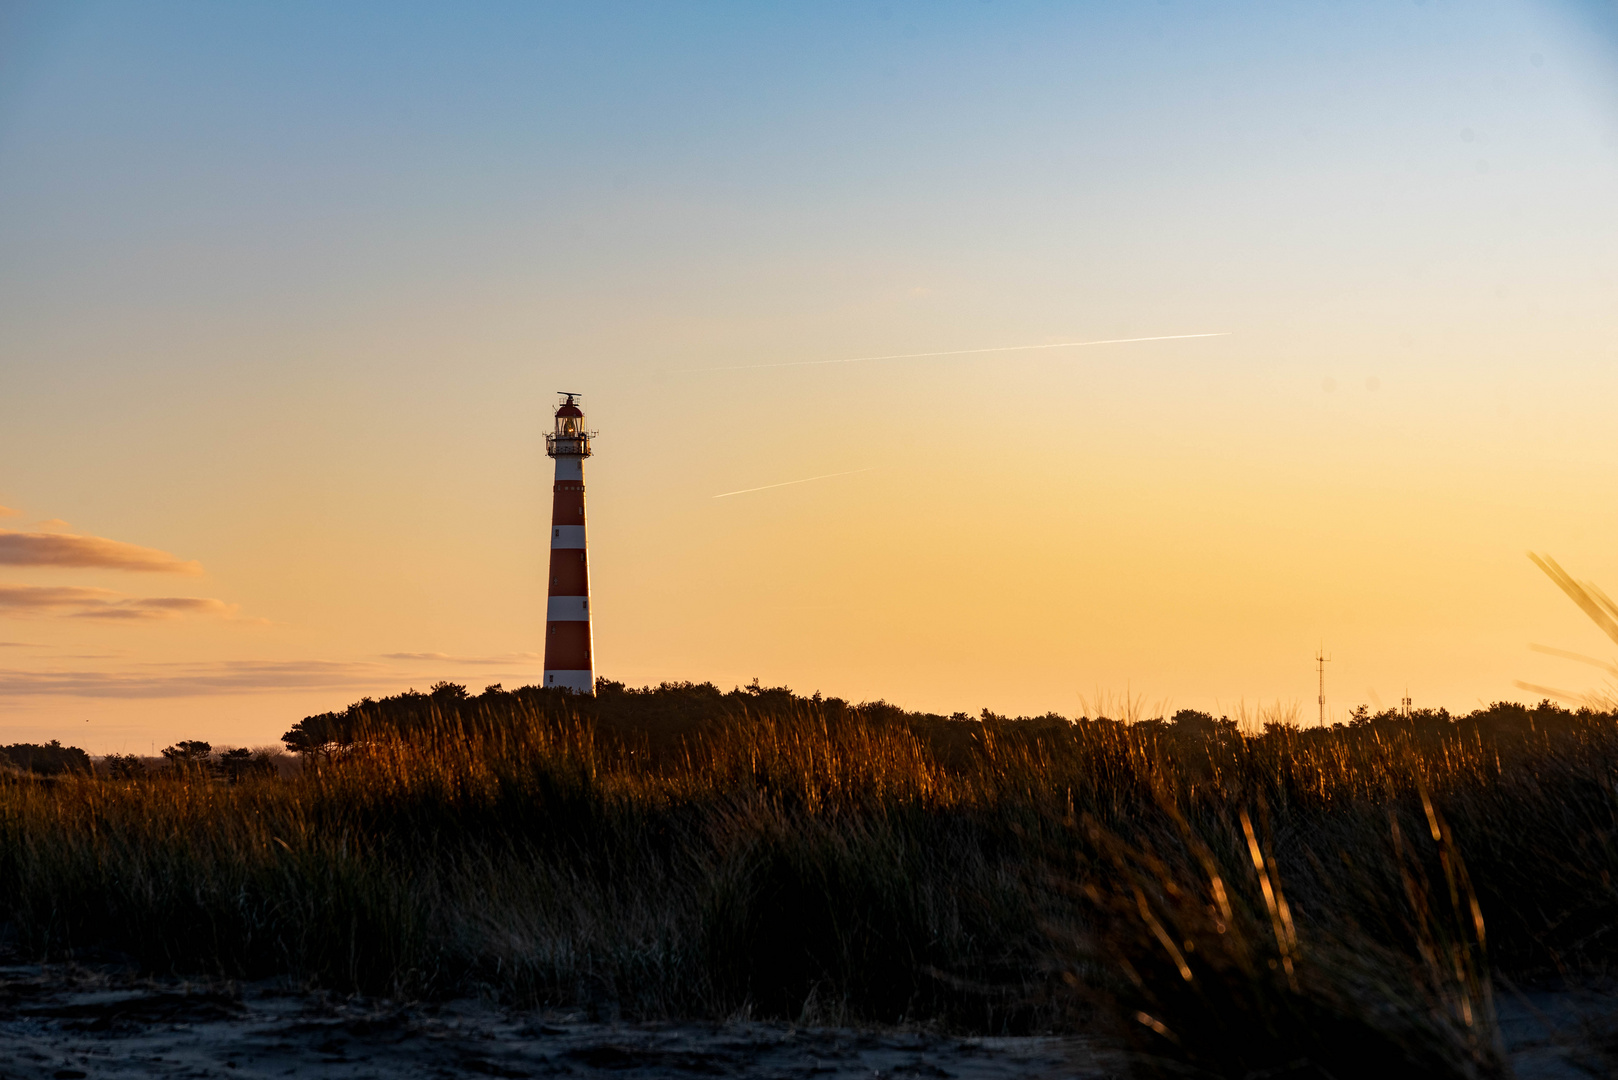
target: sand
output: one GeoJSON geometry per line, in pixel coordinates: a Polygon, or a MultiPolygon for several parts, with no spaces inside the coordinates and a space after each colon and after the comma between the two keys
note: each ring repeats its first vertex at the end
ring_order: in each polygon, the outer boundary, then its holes
{"type": "Polygon", "coordinates": [[[239,984],[143,980],[88,968],[0,967],[0,1078],[233,1077],[390,1078],[608,1076],[621,1078],[730,1076],[791,1078],[956,1077],[968,1080],[1106,1076],[1083,1040],[1055,1038],[957,1038],[917,1032],[815,1029],[759,1022],[652,1024],[590,1022],[568,1013],[507,1010],[481,1001],[407,1005],[294,990],[275,982],[239,984]]]}
{"type": "MultiPolygon", "coordinates": [[[[124,1077],[227,1077],[394,1078],[598,1076],[610,1077],[910,1078],[1097,1078],[1122,1075],[1117,1061],[1082,1038],[1032,1037],[967,1038],[914,1031],[829,1029],[757,1022],[644,1024],[596,1022],[566,1012],[509,1010],[475,999],[436,1004],[401,1004],[375,999],[337,997],[276,982],[240,983],[144,979],[106,968],[19,965],[0,968],[0,1080],[124,1077]]],[[[1618,991],[1500,992],[1500,1025],[1520,1080],[1558,1080],[1613,1075],[1618,1059],[1618,991]]]]}

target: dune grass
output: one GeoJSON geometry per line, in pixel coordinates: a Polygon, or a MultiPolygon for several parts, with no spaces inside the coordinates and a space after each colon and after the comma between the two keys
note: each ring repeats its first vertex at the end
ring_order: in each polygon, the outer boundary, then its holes
{"type": "MultiPolygon", "coordinates": [[[[342,740],[307,752],[299,775],[220,778],[192,769],[140,778],[0,775],[0,888],[14,945],[33,958],[126,958],[152,971],[293,977],[340,990],[419,996],[476,993],[621,1017],[777,1017],[816,1022],[909,1022],[996,1033],[1100,1026],[1134,1054],[1137,1072],[1193,1068],[1205,1075],[1311,1075],[1309,1062],[1357,1060],[1368,1071],[1472,1077],[1499,1073],[1490,994],[1496,975],[1522,980],[1608,971],[1618,953],[1618,716],[1499,705],[1469,717],[1383,715],[1325,731],[1273,726],[1256,734],[1189,712],[1174,722],[949,719],[758,692],[682,711],[673,726],[614,722],[612,700],[493,692],[448,703],[420,695],[408,724],[383,709],[354,710],[342,740]]],[[[702,688],[661,688],[639,703],[648,716],[686,700],[702,688]]]]}

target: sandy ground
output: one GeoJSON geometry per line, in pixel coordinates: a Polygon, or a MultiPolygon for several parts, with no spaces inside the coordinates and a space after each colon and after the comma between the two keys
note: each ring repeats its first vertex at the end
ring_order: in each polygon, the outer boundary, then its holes
{"type": "Polygon", "coordinates": [[[1618,1076],[1618,986],[1606,985],[1566,991],[1523,991],[1508,987],[1497,988],[1497,1016],[1512,1066],[1519,1080],[1568,1080],[1618,1076]]]}
{"type": "MultiPolygon", "coordinates": [[[[403,1006],[383,1001],[334,998],[273,983],[225,984],[144,980],[88,968],[0,967],[0,1080],[120,1077],[247,1077],[392,1078],[596,1076],[635,1077],[954,1077],[970,1080],[1009,1078],[1102,1078],[1122,1072],[1081,1038],[957,1038],[914,1032],[798,1028],[779,1024],[634,1024],[589,1022],[569,1014],[508,1011],[479,1001],[403,1006]]],[[[1618,990],[1500,995],[1500,1018],[1514,1068],[1521,1080],[1563,1080],[1613,1076],[1618,1069],[1618,990]]]]}
{"type": "Polygon", "coordinates": [[[971,1080],[1107,1076],[1083,1041],[1049,1038],[953,1038],[921,1033],[810,1029],[767,1023],[693,1024],[592,1023],[564,1013],[513,1012],[475,1001],[406,1006],[295,991],[271,983],[234,985],[138,980],[88,970],[0,967],[0,1078],[233,1077],[395,1078],[596,1076],[635,1077],[955,1077],[971,1080]]]}

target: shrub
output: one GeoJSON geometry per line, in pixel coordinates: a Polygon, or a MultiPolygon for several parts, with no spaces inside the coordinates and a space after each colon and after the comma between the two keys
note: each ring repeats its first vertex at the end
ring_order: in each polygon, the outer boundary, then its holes
{"type": "Polygon", "coordinates": [[[0,747],[0,758],[18,769],[40,775],[53,776],[71,772],[88,773],[92,770],[89,755],[78,747],[63,747],[58,740],[52,740],[47,744],[18,743],[0,747]]]}

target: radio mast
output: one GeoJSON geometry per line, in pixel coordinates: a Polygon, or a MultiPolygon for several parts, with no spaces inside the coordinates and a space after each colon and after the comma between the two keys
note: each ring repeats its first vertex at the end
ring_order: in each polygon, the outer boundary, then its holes
{"type": "Polygon", "coordinates": [[[1318,677],[1318,687],[1319,725],[1323,728],[1325,724],[1326,698],[1324,692],[1324,664],[1330,661],[1330,657],[1325,655],[1322,648],[1317,649],[1316,657],[1318,677]]]}

